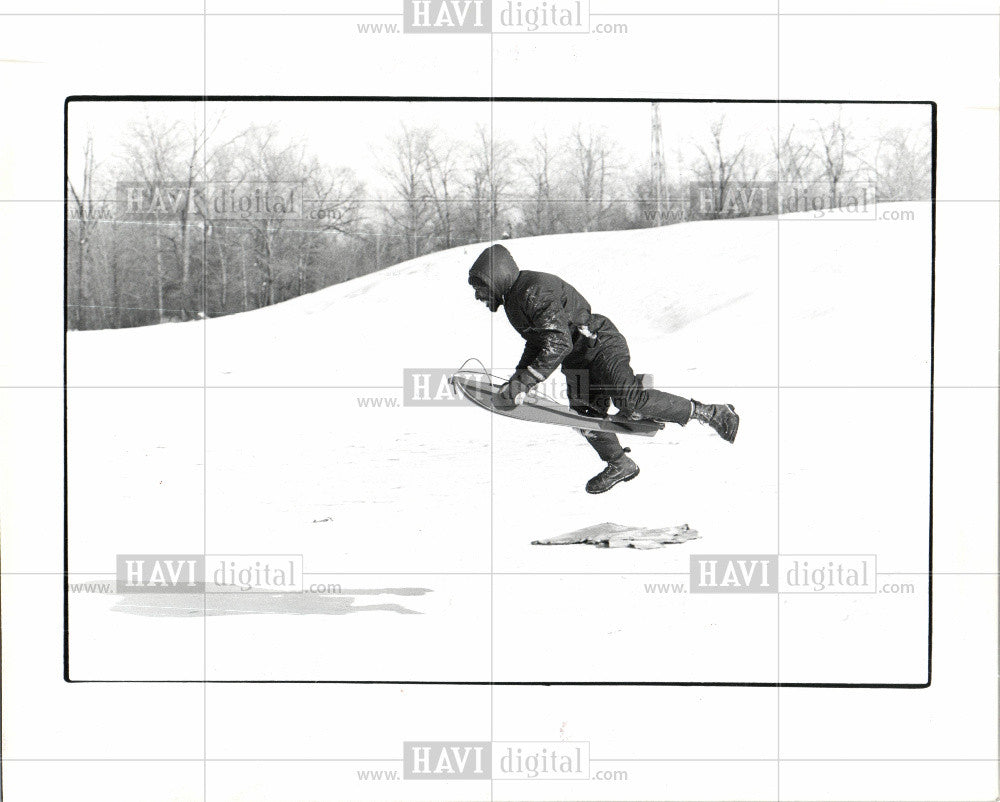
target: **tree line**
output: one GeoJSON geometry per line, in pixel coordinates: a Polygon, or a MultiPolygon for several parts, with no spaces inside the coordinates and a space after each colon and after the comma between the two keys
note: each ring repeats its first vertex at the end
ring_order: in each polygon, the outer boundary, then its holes
{"type": "Polygon", "coordinates": [[[71,329],[117,328],[224,315],[263,307],[442,249],[510,237],[641,228],[695,219],[775,213],[774,202],[705,208],[697,197],[721,199],[765,182],[778,182],[784,191],[838,195],[847,187],[867,181],[881,200],[924,200],[930,197],[929,130],[893,129],[860,143],[839,117],[768,137],[739,131],[720,116],[702,138],[675,147],[676,162],[665,165],[669,180],[656,178],[649,164],[635,165],[607,132],[581,123],[559,138],[541,132],[525,144],[495,137],[483,126],[471,138],[458,139],[439,128],[402,124],[378,143],[384,190],[378,198],[351,167],[323,163],[302,140],[285,141],[275,126],[252,126],[224,137],[221,117],[206,125],[146,116],[129,126],[122,151],[107,161],[99,160],[89,136],[67,183],[67,317],[71,329]]]}

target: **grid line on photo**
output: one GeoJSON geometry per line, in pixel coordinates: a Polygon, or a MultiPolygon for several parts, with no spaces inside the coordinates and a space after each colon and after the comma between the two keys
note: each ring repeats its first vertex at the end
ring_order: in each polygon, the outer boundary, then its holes
{"type": "MultiPolygon", "coordinates": [[[[352,198],[352,202],[363,204],[406,205],[409,201],[390,198],[372,197],[370,198],[352,198]]],[[[35,199],[0,199],[0,203],[46,203],[69,205],[70,202],[58,199],[33,198],[35,199]]],[[[536,198],[497,193],[497,199],[505,203],[537,203],[536,198]]],[[[584,205],[586,201],[574,198],[545,198],[546,205],[584,205]]],[[[950,198],[940,202],[969,203],[997,203],[996,199],[970,199],[950,198]]],[[[760,217],[738,218],[734,221],[742,224],[767,223],[774,222],[760,217]]],[[[434,202],[444,205],[452,204],[467,205],[470,201],[460,198],[442,198],[434,202]]],[[[633,205],[635,200],[610,198],[601,202],[606,205],[633,205]]],[[[924,199],[907,197],[897,199],[903,202],[924,204],[930,207],[930,202],[924,199]]],[[[317,233],[327,233],[319,229],[295,229],[283,228],[282,231],[317,233]]],[[[115,198],[95,198],[92,202],[115,204],[122,202],[115,198]]],[[[660,202],[687,202],[687,197],[663,197],[660,202]]],[[[129,221],[113,220],[118,223],[127,222],[139,225],[158,225],[152,221],[129,221]]],[[[876,221],[872,218],[844,221],[854,224],[876,221]]],[[[408,235],[384,235],[388,238],[409,239],[408,235]]],[[[318,199],[302,199],[302,203],[323,203],[318,199]]],[[[111,218],[98,218],[93,221],[99,223],[109,222],[111,218]]],[[[443,238],[443,235],[423,235],[426,239],[443,238]]],[[[470,241],[459,245],[478,245],[480,241],[470,241]]],[[[234,218],[221,221],[230,223],[239,221],[234,218]]],[[[880,101],[872,101],[871,105],[881,105],[880,101]]],[[[784,222],[797,222],[792,219],[784,222]]],[[[813,222],[804,219],[803,223],[813,222]]],[[[914,105],[908,101],[905,105],[914,105]]],[[[688,102],[694,103],[699,101],[693,100],[688,102]]],[[[166,226],[171,224],[161,223],[166,226]]]]}
{"type": "MultiPolygon", "coordinates": [[[[597,572],[587,571],[401,571],[382,572],[360,571],[318,570],[302,572],[303,576],[487,576],[632,576],[690,576],[688,571],[628,571],[614,570],[597,572]]],[[[0,576],[25,576],[29,575],[46,576],[116,576],[113,572],[93,572],[77,571],[73,572],[51,571],[0,571],[0,576]]],[[[1000,576],[999,571],[935,571],[934,576],[1000,576]]],[[[930,576],[928,571],[878,571],[877,576],[930,576]]]]}
{"type": "MultiPolygon", "coordinates": [[[[489,724],[490,742],[495,741],[495,689],[494,685],[495,655],[495,529],[496,525],[494,484],[495,466],[495,422],[491,414],[490,419],[490,606],[490,699],[489,724]]],[[[492,172],[495,158],[495,129],[494,124],[495,100],[495,49],[494,34],[491,26],[489,37],[489,86],[490,108],[490,168],[492,172]]],[[[496,365],[494,329],[490,320],[490,363],[496,365]]],[[[489,218],[490,230],[490,242],[495,241],[496,233],[493,228],[495,215],[491,214],[489,218]]],[[[490,778],[490,800],[494,800],[494,779],[490,778]]]]}
{"type": "MultiPolygon", "coordinates": [[[[191,389],[234,390],[400,390],[405,388],[395,385],[288,385],[278,384],[256,385],[148,385],[112,385],[68,384],[65,388],[71,390],[105,390],[110,389],[133,390],[176,390],[191,389]]],[[[857,391],[874,390],[931,390],[931,385],[807,385],[781,385],[781,389],[812,390],[853,390],[857,391]]],[[[684,384],[686,390],[723,389],[777,390],[779,385],[726,384],[722,385],[684,384]]],[[[942,385],[934,384],[933,390],[997,390],[998,385],[942,385]]],[[[1,390],[63,390],[64,385],[0,385],[1,390]]],[[[650,389],[675,390],[681,385],[647,385],[650,389]]]]}
{"type": "Polygon", "coordinates": [[[0,17],[165,17],[193,17],[197,18],[226,17],[389,17],[402,18],[402,14],[394,13],[363,11],[351,12],[197,12],[157,12],[0,12],[0,17]]]}
{"type": "MultiPolygon", "coordinates": [[[[57,203],[64,206],[69,205],[71,201],[49,198],[0,198],[0,203],[57,203]]],[[[997,198],[939,198],[934,204],[951,203],[999,203],[997,198]]],[[[404,204],[407,202],[390,198],[361,198],[355,202],[366,203],[404,204]]],[[[498,194],[497,198],[505,203],[535,203],[535,198],[510,197],[498,194]]],[[[569,203],[580,205],[583,201],[571,198],[551,198],[546,200],[547,204],[557,204],[569,203]]],[[[738,218],[733,221],[747,225],[772,221],[750,218],[738,218]]],[[[621,199],[609,198],[602,202],[609,204],[626,204],[635,202],[621,199]]],[[[919,198],[902,198],[907,203],[923,203],[930,207],[930,201],[919,198]]],[[[438,203],[468,203],[468,201],[455,198],[449,199],[442,198],[438,203]]],[[[117,198],[95,198],[94,202],[107,203],[118,203],[117,198]]],[[[855,224],[873,222],[869,219],[844,221],[855,224]]],[[[842,101],[793,101],[798,103],[825,102],[839,103],[842,101]]],[[[683,198],[663,198],[663,202],[683,200],[683,198]]],[[[869,105],[882,105],[884,101],[864,102],[869,105]]],[[[685,102],[692,103],[709,102],[713,101],[690,100],[685,102]]],[[[99,223],[109,222],[105,219],[94,220],[99,223]]],[[[906,101],[905,105],[913,105],[914,101],[906,101]]],[[[785,224],[797,222],[794,220],[786,220],[785,224]]],[[[314,203],[319,202],[306,200],[303,203],[314,203]]],[[[296,231],[299,229],[282,229],[286,231],[296,231]]],[[[613,101],[621,101],[621,98],[612,98],[613,101]]],[[[154,225],[144,221],[142,225],[154,225]]],[[[304,229],[311,233],[316,229],[304,229]]],[[[400,238],[408,238],[403,235],[395,235],[400,238]]],[[[465,244],[474,245],[479,243],[470,242],[465,244]]],[[[804,224],[812,220],[803,220],[804,224]]],[[[755,102],[748,99],[747,103],[755,102]]],[[[745,101],[731,101],[737,103],[745,101]]],[[[830,221],[823,221],[825,225],[830,221]]],[[[666,102],[662,100],[653,102],[666,102]]]]}
{"type": "MultiPolygon", "coordinates": [[[[782,215],[777,215],[775,229],[775,320],[776,324],[775,337],[776,354],[775,369],[775,426],[775,553],[782,555],[781,540],[782,516],[781,511],[781,357],[782,350],[781,343],[781,245],[782,215]]],[[[779,597],[775,604],[775,676],[777,685],[775,692],[775,785],[776,800],[781,801],[781,779],[782,746],[781,735],[781,660],[782,648],[781,605],[779,597]]],[[[781,84],[781,0],[776,0],[775,87],[777,102],[775,106],[776,130],[780,141],[782,129],[781,122],[782,97],[781,84]]],[[[783,180],[782,161],[782,151],[777,152],[777,173],[779,186],[783,180]]]]}
{"type": "MultiPolygon", "coordinates": [[[[997,109],[1000,113],[1000,18],[998,18],[996,27],[998,55],[997,88],[997,109]]],[[[997,751],[996,798],[1000,800],[1000,735],[997,735],[997,751]]],[[[996,733],[1000,733],[1000,674],[994,687],[997,694],[997,704],[996,733]]],[[[1000,610],[1000,548],[997,548],[997,609],[1000,610]]],[[[998,137],[996,154],[998,159],[997,188],[997,196],[1000,200],[1000,137],[998,137]]],[[[1000,347],[998,347],[996,364],[998,385],[1000,383],[1000,347]]],[[[1000,492],[997,496],[996,521],[1000,530],[1000,492]]],[[[995,419],[1000,426],[1000,393],[998,393],[995,419]]],[[[998,448],[996,461],[997,475],[1000,478],[1000,448],[998,448]]],[[[1000,288],[998,288],[998,308],[1000,308],[1000,288]]],[[[1000,207],[998,207],[998,222],[1000,222],[1000,207]]],[[[1000,332],[998,332],[998,345],[1000,345],[1000,332]]]]}
{"type": "MultiPolygon", "coordinates": [[[[591,12],[589,17],[626,17],[649,18],[667,17],[714,18],[780,17],[795,18],[815,18],[836,17],[853,18],[950,17],[991,18],[1000,16],[1000,12],[956,11],[923,12],[917,11],[879,12],[821,12],[753,12],[721,11],[717,12],[591,12]]],[[[359,11],[353,12],[322,12],[318,11],[298,12],[293,11],[273,12],[75,12],[0,12],[0,17],[195,17],[203,18],[252,17],[390,17],[402,19],[402,13],[359,11]]],[[[534,31],[532,35],[554,35],[556,32],[534,31]]],[[[518,35],[519,32],[501,32],[497,35],[518,35]]],[[[587,35],[590,31],[582,31],[575,35],[587,35]]]]}
{"type": "MultiPolygon", "coordinates": [[[[202,362],[203,374],[202,424],[203,458],[202,464],[203,484],[203,516],[202,520],[203,534],[203,554],[209,554],[208,535],[208,473],[209,469],[208,452],[208,337],[207,314],[201,321],[203,340],[202,362]]],[[[209,623],[207,585],[203,585],[202,592],[203,666],[202,721],[203,755],[202,773],[203,787],[203,802],[208,802],[208,750],[209,738],[208,715],[208,652],[209,648],[208,627],[209,623]]],[[[202,128],[202,162],[203,176],[208,176],[208,60],[208,0],[203,0],[202,37],[203,75],[202,128]]],[[[208,311],[208,237],[202,237],[202,310],[208,311]]]]}
{"type": "MultiPolygon", "coordinates": [[[[338,763],[342,762],[355,763],[369,762],[390,763],[402,763],[404,758],[392,757],[293,757],[286,758],[254,756],[250,757],[208,757],[203,760],[208,763],[242,763],[253,762],[276,763],[338,763]]],[[[808,757],[804,758],[781,758],[781,762],[794,763],[997,763],[995,758],[927,758],[873,757],[851,758],[808,757]]],[[[590,762],[632,763],[777,763],[779,758],[719,757],[653,757],[639,758],[595,757],[591,756],[590,762]]],[[[30,758],[20,757],[16,758],[3,758],[6,763],[115,762],[201,763],[199,759],[189,758],[137,757],[106,757],[102,758],[86,757],[48,757],[30,758]]],[[[884,799],[877,802],[888,802],[884,799]]]]}

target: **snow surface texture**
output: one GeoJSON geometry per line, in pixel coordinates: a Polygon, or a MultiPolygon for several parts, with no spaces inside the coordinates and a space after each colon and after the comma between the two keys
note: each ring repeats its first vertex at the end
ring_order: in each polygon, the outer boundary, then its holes
{"type": "Polygon", "coordinates": [[[647,583],[686,582],[691,554],[875,554],[880,572],[926,572],[928,547],[929,383],[931,266],[929,207],[916,204],[892,208],[915,213],[912,221],[857,221],[837,216],[691,223],[658,229],[563,235],[506,241],[522,268],[554,272],[573,284],[627,335],[635,371],[654,374],[657,386],[707,402],[733,403],[743,419],[735,446],[695,423],[629,442],[642,476],[601,496],[587,496],[583,483],[604,466],[575,432],[505,419],[467,405],[402,406],[405,368],[455,369],[470,355],[496,366],[516,364],[522,343],[501,312],[492,316],[474,299],[465,275],[482,244],[436,253],[272,307],[215,320],[69,335],[69,562],[76,581],[113,571],[116,553],[302,554],[309,583],[339,583],[345,589],[334,602],[213,603],[205,620],[201,595],[187,600],[71,593],[71,677],[77,679],[211,679],[509,681],[922,682],[926,671],[926,576],[893,577],[916,585],[911,595],[708,595],[646,590],[647,583]],[[602,523],[658,528],[688,523],[702,538],[663,549],[537,548],[532,542],[602,523]],[[396,398],[398,407],[362,407],[367,397],[396,398]]]}

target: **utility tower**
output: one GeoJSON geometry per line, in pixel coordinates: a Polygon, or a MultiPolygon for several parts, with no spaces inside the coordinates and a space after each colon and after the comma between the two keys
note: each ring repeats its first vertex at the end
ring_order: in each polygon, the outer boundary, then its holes
{"type": "Polygon", "coordinates": [[[654,194],[656,206],[655,211],[655,226],[661,226],[663,219],[663,211],[662,207],[666,192],[662,142],[662,131],[660,118],[659,103],[653,102],[652,107],[651,150],[651,177],[654,187],[654,194]]]}

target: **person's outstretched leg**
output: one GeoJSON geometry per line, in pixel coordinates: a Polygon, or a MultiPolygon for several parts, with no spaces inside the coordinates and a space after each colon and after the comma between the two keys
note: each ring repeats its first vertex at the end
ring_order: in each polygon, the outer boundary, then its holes
{"type": "Polygon", "coordinates": [[[601,332],[592,365],[592,375],[599,376],[604,386],[601,392],[610,396],[622,415],[636,419],[648,419],[685,425],[693,418],[709,426],[728,442],[734,442],[738,430],[739,418],[731,404],[706,404],[662,391],[643,388],[630,366],[630,354],[624,337],[617,330],[601,332]]]}
{"type": "Polygon", "coordinates": [[[616,399],[616,405],[624,416],[686,425],[692,417],[694,412],[692,400],[663,391],[643,388],[637,379],[621,384],[622,395],[616,399]]]}

